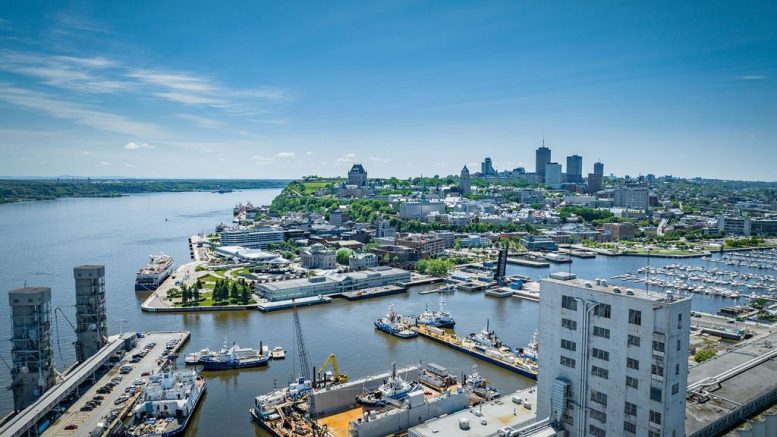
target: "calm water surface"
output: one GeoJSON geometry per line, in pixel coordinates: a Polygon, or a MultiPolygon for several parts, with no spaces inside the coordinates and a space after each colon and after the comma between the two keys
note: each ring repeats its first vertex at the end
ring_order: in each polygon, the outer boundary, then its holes
{"type": "MultiPolygon", "coordinates": [[[[220,346],[225,337],[246,346],[258,346],[260,340],[269,346],[282,345],[289,351],[288,359],[265,368],[208,374],[208,393],[187,434],[213,435],[228,430],[233,435],[261,435],[261,431],[252,424],[248,412],[255,396],[286,384],[292,371],[292,319],[289,311],[265,314],[254,311],[182,314],[149,314],[139,311],[143,296],[134,292],[134,273],[150,254],[162,251],[173,256],[178,264],[189,260],[187,236],[200,232],[210,232],[217,223],[231,221],[231,209],[237,202],[250,200],[255,204],[268,204],[280,189],[267,189],[218,194],[208,193],[172,193],[136,195],[110,199],[67,199],[0,205],[0,282],[8,289],[27,285],[52,287],[52,305],[60,307],[70,320],[75,319],[73,266],[90,263],[106,265],[109,332],[116,333],[120,330],[190,330],[193,336],[183,352],[220,346]]],[[[385,313],[390,303],[401,313],[418,313],[427,305],[437,307],[437,295],[419,295],[417,288],[406,295],[393,296],[352,303],[338,300],[330,304],[300,309],[312,365],[319,366],[330,353],[335,353],[341,370],[355,377],[387,371],[393,361],[401,365],[433,361],[459,373],[479,364],[478,370],[504,393],[531,385],[532,381],[421,338],[402,340],[375,331],[371,322],[385,313]]],[[[538,322],[538,304],[517,299],[497,299],[478,294],[458,293],[447,297],[448,308],[457,320],[456,332],[464,334],[481,329],[489,318],[493,327],[506,343],[517,346],[527,344],[538,322]]],[[[572,270],[583,278],[609,277],[627,272],[634,272],[646,263],[644,258],[612,258],[600,257],[586,260],[575,259],[572,270]]],[[[73,341],[75,337],[69,325],[60,318],[55,344],[56,367],[61,370],[74,361],[73,341]]],[[[733,300],[694,295],[694,309],[713,312],[721,306],[733,304],[733,300]]],[[[7,298],[0,301],[0,339],[11,337],[7,298]]],[[[537,279],[562,268],[540,269],[508,266],[508,273],[527,275],[537,279]]],[[[12,393],[3,389],[0,393],[0,414],[12,409],[12,393]]],[[[10,342],[0,340],[0,356],[10,362],[10,342]]],[[[10,383],[8,367],[0,366],[0,385],[7,387],[10,383]]],[[[651,259],[651,266],[679,261],[651,259]]],[[[681,262],[704,264],[700,259],[681,262]]]]}

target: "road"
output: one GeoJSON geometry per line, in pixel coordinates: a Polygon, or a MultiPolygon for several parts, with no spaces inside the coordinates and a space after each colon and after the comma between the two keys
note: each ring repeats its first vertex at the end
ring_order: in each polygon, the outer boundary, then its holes
{"type": "Polygon", "coordinates": [[[127,353],[121,363],[111,369],[99,380],[92,386],[72,405],[42,434],[46,437],[89,436],[90,432],[96,428],[113,409],[122,408],[125,404],[115,406],[114,401],[125,392],[125,388],[130,386],[138,379],[143,379],[142,374],[146,372],[152,373],[158,370],[160,366],[158,362],[167,342],[174,339],[181,341],[185,338],[186,333],[151,333],[142,338],[138,339],[138,344],[133,350],[127,353]],[[80,411],[81,407],[98,395],[96,390],[106,384],[115,376],[123,376],[122,380],[110,393],[102,395],[104,399],[98,407],[91,411],[80,411]],[[153,342],[157,345],[138,363],[131,364],[134,369],[126,375],[120,375],[119,370],[124,364],[129,364],[132,355],[143,350],[146,345],[153,342]],[[77,425],[76,430],[65,430],[70,425],[77,425]]]}

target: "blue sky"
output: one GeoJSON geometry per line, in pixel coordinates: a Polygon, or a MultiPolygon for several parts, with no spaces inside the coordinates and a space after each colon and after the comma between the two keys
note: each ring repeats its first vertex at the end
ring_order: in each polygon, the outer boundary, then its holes
{"type": "Polygon", "coordinates": [[[456,174],[464,163],[477,169],[484,156],[491,156],[497,169],[534,166],[534,151],[544,137],[558,162],[574,152],[584,157],[584,173],[600,158],[607,173],[638,175],[648,173],[740,179],[777,180],[777,2],[456,2],[452,1],[318,2],[3,2],[0,21],[0,176],[65,175],[156,177],[292,178],[308,174],[343,175],[354,162],[362,162],[371,176],[456,174]]]}

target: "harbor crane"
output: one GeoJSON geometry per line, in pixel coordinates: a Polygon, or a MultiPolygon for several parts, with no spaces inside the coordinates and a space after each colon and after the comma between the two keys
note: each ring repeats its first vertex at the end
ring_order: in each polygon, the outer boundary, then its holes
{"type": "Polygon", "coordinates": [[[317,420],[318,416],[315,404],[315,397],[313,391],[312,382],[316,372],[312,370],[307,352],[302,329],[296,304],[293,299],[292,304],[293,319],[295,339],[297,348],[298,360],[300,368],[300,374],[303,378],[303,381],[309,381],[311,384],[311,390],[307,396],[307,408],[308,406],[307,417],[313,430],[313,435],[317,437],[326,435],[326,427],[319,425],[317,420]]]}
{"type": "Polygon", "coordinates": [[[323,364],[321,365],[319,373],[319,379],[322,385],[326,385],[326,383],[337,384],[344,383],[348,381],[348,375],[344,373],[340,373],[337,361],[335,354],[330,354],[323,364]],[[331,361],[332,367],[332,372],[325,372],[326,367],[331,361]]]}

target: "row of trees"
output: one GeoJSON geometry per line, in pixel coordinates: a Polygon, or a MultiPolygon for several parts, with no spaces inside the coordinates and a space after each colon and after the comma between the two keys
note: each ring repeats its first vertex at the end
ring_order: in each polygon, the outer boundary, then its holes
{"type": "Polygon", "coordinates": [[[427,273],[434,276],[443,276],[449,272],[454,267],[454,263],[452,260],[444,258],[435,258],[433,259],[422,259],[416,262],[416,268],[419,273],[427,273]]]}
{"type": "Polygon", "coordinates": [[[237,281],[229,281],[226,279],[219,279],[217,280],[212,293],[212,298],[215,304],[228,302],[246,304],[250,302],[250,287],[245,280],[241,278],[237,281]]]}

